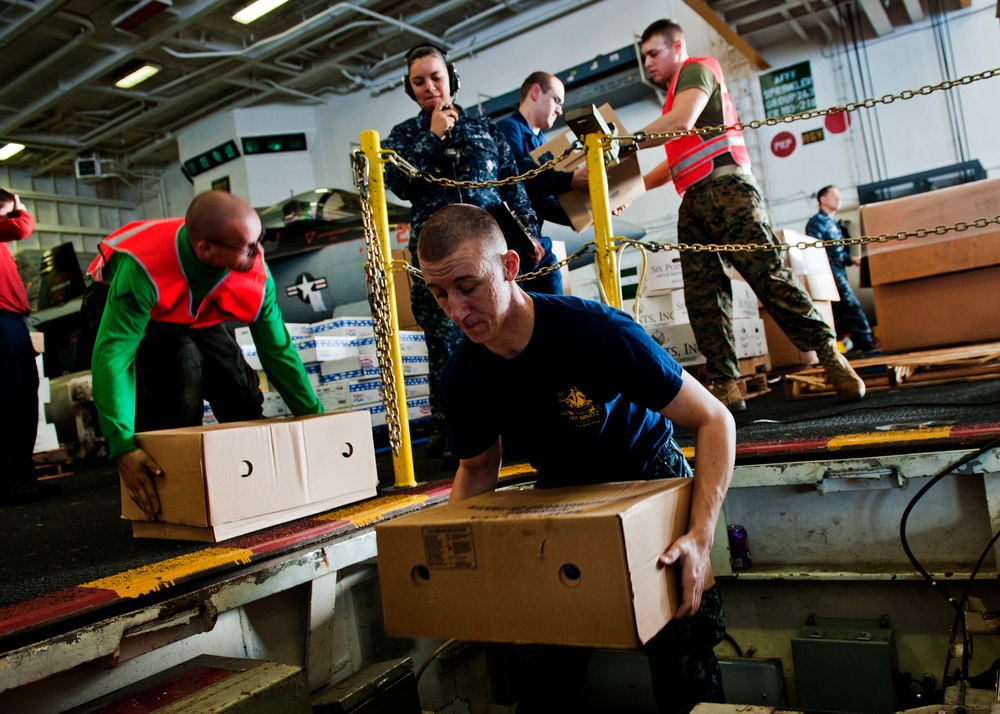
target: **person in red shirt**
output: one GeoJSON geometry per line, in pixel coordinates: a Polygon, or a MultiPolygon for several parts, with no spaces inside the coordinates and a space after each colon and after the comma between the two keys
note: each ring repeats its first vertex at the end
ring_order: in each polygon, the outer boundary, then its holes
{"type": "MultiPolygon", "coordinates": [[[[26,321],[29,311],[27,294],[10,250],[0,247],[0,371],[5,377],[5,393],[4,408],[0,410],[0,505],[33,501],[58,493],[61,489],[56,485],[37,481],[32,455],[37,434],[39,377],[35,361],[36,353],[31,342],[26,321]]],[[[35,221],[17,195],[0,188],[0,242],[22,241],[33,233],[35,221]]]]}

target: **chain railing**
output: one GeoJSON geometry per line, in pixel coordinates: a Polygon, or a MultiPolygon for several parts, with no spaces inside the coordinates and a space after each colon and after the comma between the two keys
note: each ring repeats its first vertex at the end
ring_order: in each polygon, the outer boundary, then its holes
{"type": "Polygon", "coordinates": [[[919,88],[837,106],[730,125],[709,126],[682,131],[618,135],[586,136],[586,143],[576,139],[562,154],[520,175],[485,181],[469,181],[439,177],[420,171],[394,151],[379,148],[377,132],[370,131],[362,133],[362,150],[354,153],[355,178],[361,198],[368,257],[369,294],[373,312],[377,350],[385,395],[387,423],[396,464],[396,486],[415,485],[398,344],[394,331],[398,331],[391,273],[403,270],[422,281],[421,272],[404,261],[391,261],[385,255],[388,239],[382,164],[390,164],[411,178],[452,188],[497,188],[525,181],[552,169],[574,153],[583,150],[592,179],[591,192],[597,242],[591,242],[552,265],[518,276],[517,281],[531,280],[558,270],[590,252],[597,253],[602,274],[610,270],[613,274],[602,279],[602,292],[614,306],[620,307],[620,288],[614,254],[628,245],[653,252],[672,250],[683,252],[734,252],[809,249],[901,241],[1000,224],[1000,216],[956,222],[952,225],[828,241],[814,240],[788,243],[740,244],[731,245],[709,244],[658,243],[611,237],[605,160],[613,148],[628,153],[647,141],[669,140],[691,135],[715,134],[730,130],[757,129],[885,105],[963,86],[1000,75],[998,68],[919,88]],[[377,181],[372,181],[371,170],[375,161],[377,181]],[[375,215],[373,197],[377,200],[380,217],[375,215]],[[603,187],[604,195],[599,195],[596,183],[603,187]],[[377,183],[376,190],[370,191],[370,183],[377,183]]]}
{"type": "Polygon", "coordinates": [[[389,251],[388,226],[382,166],[378,165],[376,171],[372,172],[373,156],[377,161],[380,151],[377,132],[365,132],[361,137],[361,150],[353,153],[355,181],[361,200],[363,224],[367,253],[366,269],[369,299],[372,309],[376,351],[383,389],[387,428],[394,459],[395,487],[409,487],[415,485],[408,415],[406,406],[401,351],[398,336],[398,318],[391,274],[393,265],[389,251]]]}

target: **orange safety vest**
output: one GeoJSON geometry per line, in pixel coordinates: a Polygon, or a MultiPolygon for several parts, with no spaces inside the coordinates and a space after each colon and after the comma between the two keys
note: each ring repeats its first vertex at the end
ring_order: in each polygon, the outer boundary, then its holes
{"type": "Polygon", "coordinates": [[[98,254],[88,269],[88,273],[96,282],[107,283],[103,271],[112,254],[117,251],[129,255],[141,265],[154,285],[157,293],[157,300],[150,314],[152,320],[202,328],[229,321],[252,323],[257,319],[262,308],[267,277],[262,254],[258,252],[250,272],[231,271],[201,300],[196,312],[192,308],[192,297],[178,251],[178,233],[184,224],[183,218],[131,222],[102,240],[98,248],[98,254]]]}
{"type": "MultiPolygon", "coordinates": [[[[714,168],[714,158],[729,153],[738,165],[750,167],[750,160],[742,132],[736,128],[707,138],[699,135],[684,136],[666,143],[665,148],[675,187],[681,196],[694,184],[708,177],[714,168]]],[[[687,59],[673,79],[664,105],[663,114],[667,114],[672,107],[678,78],[684,67],[693,62],[704,64],[713,72],[719,84],[723,106],[724,123],[730,127],[739,121],[718,61],[710,57],[687,59]]]]}

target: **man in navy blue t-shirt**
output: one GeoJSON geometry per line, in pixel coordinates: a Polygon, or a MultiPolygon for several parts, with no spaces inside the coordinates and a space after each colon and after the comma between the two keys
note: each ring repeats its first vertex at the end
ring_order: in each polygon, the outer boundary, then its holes
{"type": "MultiPolygon", "coordinates": [[[[697,452],[689,529],[660,556],[661,563],[680,568],[683,598],[675,618],[645,646],[653,675],[654,693],[661,711],[685,712],[700,701],[722,701],[721,679],[712,649],[724,636],[724,617],[718,590],[709,574],[709,557],[719,512],[733,472],[736,427],[727,408],[686,372],[625,313],[577,298],[526,293],[515,282],[520,263],[516,252],[507,249],[502,233],[486,210],[458,203],[438,210],[425,224],[417,250],[426,288],[466,336],[442,372],[443,406],[454,437],[454,453],[460,460],[451,493],[453,501],[495,489],[502,460],[502,437],[516,437],[538,475],[538,487],[562,486],[692,475],[672,436],[675,424],[694,433],[697,452]]],[[[572,705],[580,692],[589,651],[572,648],[530,647],[526,682],[517,711],[552,711],[572,705]]]]}

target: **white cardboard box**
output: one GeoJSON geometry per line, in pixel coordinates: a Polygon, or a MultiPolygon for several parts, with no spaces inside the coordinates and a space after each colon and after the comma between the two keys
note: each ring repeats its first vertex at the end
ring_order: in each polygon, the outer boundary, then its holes
{"type": "Polygon", "coordinates": [[[676,250],[664,250],[646,253],[646,265],[641,290],[642,295],[650,297],[664,294],[683,287],[683,278],[680,260],[680,252],[676,250]]]}
{"type": "Polygon", "coordinates": [[[122,485],[122,516],[133,521],[133,534],[139,537],[168,538],[205,541],[223,540],[306,516],[376,495],[377,477],[371,427],[367,415],[352,412],[192,427],[136,434],[138,444],[163,468],[164,475],[156,481],[162,509],[159,521],[149,522],[122,485]]]}

